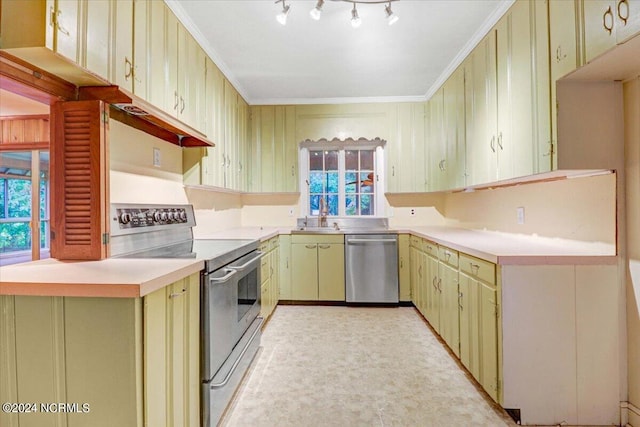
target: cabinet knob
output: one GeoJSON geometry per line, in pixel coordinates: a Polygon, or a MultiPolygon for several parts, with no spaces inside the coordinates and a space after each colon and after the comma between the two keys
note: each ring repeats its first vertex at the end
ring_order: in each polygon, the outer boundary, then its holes
{"type": "Polygon", "coordinates": [[[617,11],[618,17],[623,23],[626,26],[628,18],[629,18],[629,8],[628,1],[626,0],[620,0],[617,5],[617,11]],[[623,4],[625,11],[623,16],[622,8],[623,4]]]}
{"type": "Polygon", "coordinates": [[[614,18],[613,13],[610,5],[603,15],[603,26],[604,28],[608,33],[611,36],[612,32],[614,24],[614,18]]]}

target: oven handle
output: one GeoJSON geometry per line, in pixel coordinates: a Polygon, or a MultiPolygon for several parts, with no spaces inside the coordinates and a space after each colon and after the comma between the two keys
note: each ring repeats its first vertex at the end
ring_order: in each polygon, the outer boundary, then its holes
{"type": "Polygon", "coordinates": [[[225,269],[226,272],[228,272],[225,276],[218,278],[212,278],[208,279],[212,282],[217,283],[223,283],[228,281],[231,277],[237,273],[237,271],[235,270],[229,269],[225,269]]]}
{"type": "Polygon", "coordinates": [[[263,320],[262,318],[258,317],[260,320],[260,324],[255,330],[240,354],[237,358],[233,365],[228,373],[222,381],[218,383],[211,383],[209,388],[214,389],[224,387],[229,381],[247,351],[253,342],[256,336],[260,331],[262,326],[263,320]]]}
{"type": "Polygon", "coordinates": [[[251,264],[257,260],[261,259],[265,254],[265,253],[260,251],[256,251],[257,256],[253,258],[249,261],[239,266],[230,266],[226,267],[235,271],[242,271],[248,267],[251,264]]]}

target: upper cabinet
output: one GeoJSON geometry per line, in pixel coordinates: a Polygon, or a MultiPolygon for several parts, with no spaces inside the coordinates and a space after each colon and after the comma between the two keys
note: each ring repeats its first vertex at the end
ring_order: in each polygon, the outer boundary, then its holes
{"type": "Polygon", "coordinates": [[[640,31],[640,0],[582,0],[584,27],[584,38],[586,62],[590,61],[614,46],[625,41],[640,31]]]}
{"type": "Polygon", "coordinates": [[[426,132],[425,121],[427,117],[426,103],[400,103],[389,107],[389,114],[392,123],[396,125],[395,132],[390,134],[394,136],[385,147],[387,191],[392,193],[405,192],[420,192],[429,191],[428,184],[427,152],[426,132]]]}

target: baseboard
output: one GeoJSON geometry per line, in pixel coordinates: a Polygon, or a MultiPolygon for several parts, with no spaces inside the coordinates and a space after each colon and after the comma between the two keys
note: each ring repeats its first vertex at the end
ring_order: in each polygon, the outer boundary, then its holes
{"type": "Polygon", "coordinates": [[[640,427],[640,409],[636,406],[629,402],[621,402],[621,418],[622,424],[626,427],[640,427]]]}

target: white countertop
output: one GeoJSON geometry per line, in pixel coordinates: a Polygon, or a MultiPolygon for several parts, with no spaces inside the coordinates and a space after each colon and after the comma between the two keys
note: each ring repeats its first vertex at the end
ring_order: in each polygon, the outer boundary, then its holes
{"type": "MultiPolygon", "coordinates": [[[[0,295],[92,296],[97,297],[136,297],[143,296],[203,269],[203,260],[187,259],[137,259],[113,258],[101,261],[68,262],[51,259],[0,267],[0,295]]],[[[615,264],[617,260],[615,246],[610,244],[487,231],[445,227],[397,227],[392,231],[416,235],[461,252],[501,265],[558,265],[581,264],[615,264]]],[[[235,239],[266,240],[280,234],[290,234],[291,227],[244,227],[198,236],[199,239],[235,239]]]]}
{"type": "Polygon", "coordinates": [[[132,259],[112,258],[100,261],[61,261],[49,259],[0,267],[0,295],[76,296],[81,297],[136,297],[143,296],[199,271],[204,268],[204,261],[192,259],[132,259]]]}

